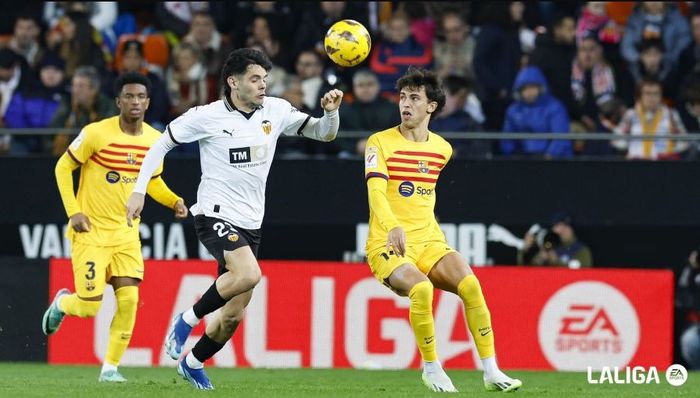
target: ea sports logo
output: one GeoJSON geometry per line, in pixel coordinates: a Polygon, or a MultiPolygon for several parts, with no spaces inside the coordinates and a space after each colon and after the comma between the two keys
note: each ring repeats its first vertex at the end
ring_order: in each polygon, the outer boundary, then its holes
{"type": "Polygon", "coordinates": [[[667,382],[673,386],[677,387],[683,385],[686,381],[688,377],[688,373],[685,367],[679,364],[673,364],[667,369],[665,374],[667,382]]]}
{"type": "Polygon", "coordinates": [[[549,363],[557,370],[586,370],[588,366],[595,370],[600,370],[604,367],[625,367],[637,351],[640,335],[639,321],[635,309],[623,293],[611,285],[600,282],[587,281],[572,283],[560,289],[548,301],[541,312],[538,327],[538,334],[540,345],[549,363]]]}
{"type": "Polygon", "coordinates": [[[399,185],[398,190],[401,195],[405,197],[409,197],[413,195],[415,189],[414,184],[408,181],[404,181],[399,185]]]}

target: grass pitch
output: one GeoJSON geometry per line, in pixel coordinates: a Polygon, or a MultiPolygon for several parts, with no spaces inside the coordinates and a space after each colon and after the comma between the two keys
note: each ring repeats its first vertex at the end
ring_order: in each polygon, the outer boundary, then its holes
{"type": "MultiPolygon", "coordinates": [[[[419,370],[381,371],[344,369],[328,370],[293,369],[283,370],[259,369],[237,369],[209,368],[208,373],[216,390],[207,392],[198,392],[179,376],[174,368],[120,368],[121,373],[130,381],[120,385],[97,383],[99,368],[84,366],[52,366],[44,364],[10,363],[0,363],[0,397],[82,397],[86,398],[109,397],[171,397],[178,396],[235,397],[281,397],[285,398],[334,397],[425,397],[438,395],[427,390],[421,383],[419,370]]],[[[687,383],[680,387],[673,387],[666,383],[663,371],[659,371],[660,384],[642,385],[589,385],[585,373],[555,372],[509,371],[508,375],[522,379],[524,386],[514,396],[547,397],[696,397],[700,394],[700,372],[690,372],[687,383]]],[[[447,371],[461,395],[472,397],[493,397],[502,393],[485,393],[481,380],[482,373],[475,371],[454,371],[447,371]]]]}

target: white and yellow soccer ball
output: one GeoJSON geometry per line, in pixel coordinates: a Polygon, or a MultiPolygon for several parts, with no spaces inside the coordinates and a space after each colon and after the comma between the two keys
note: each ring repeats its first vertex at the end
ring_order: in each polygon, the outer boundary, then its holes
{"type": "Polygon", "coordinates": [[[331,60],[340,66],[349,67],[355,66],[365,60],[369,54],[371,47],[371,38],[367,29],[360,23],[354,20],[348,19],[344,19],[333,24],[329,29],[326,34],[324,42],[325,51],[331,60]]]}

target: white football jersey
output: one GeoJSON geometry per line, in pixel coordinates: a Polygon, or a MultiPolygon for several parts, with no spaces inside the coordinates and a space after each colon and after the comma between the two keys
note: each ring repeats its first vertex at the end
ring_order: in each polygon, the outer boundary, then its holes
{"type": "Polygon", "coordinates": [[[237,110],[227,98],[202,106],[192,108],[169,124],[166,130],[175,143],[199,142],[202,175],[197,194],[197,201],[190,209],[193,215],[204,215],[223,219],[245,229],[260,229],[264,215],[266,183],[279,135],[300,135],[311,116],[297,110],[287,100],[266,96],[262,105],[249,114],[237,110]]]}

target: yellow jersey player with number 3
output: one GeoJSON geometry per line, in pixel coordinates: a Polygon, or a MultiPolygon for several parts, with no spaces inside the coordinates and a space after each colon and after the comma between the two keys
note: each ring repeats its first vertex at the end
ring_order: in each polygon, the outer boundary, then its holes
{"type": "Polygon", "coordinates": [[[464,303],[466,320],[482,362],[485,388],[490,391],[514,391],[521,387],[522,381],[507,376],[498,368],[495,357],[494,336],[491,326],[491,318],[478,280],[463,257],[448,245],[434,215],[434,210],[438,177],[452,155],[451,144],[427,129],[431,115],[439,112],[446,100],[435,73],[413,68],[397,81],[401,122],[399,126],[373,134],[367,141],[365,153],[365,175],[367,183],[370,212],[369,229],[366,251],[369,265],[376,278],[399,295],[410,297],[409,318],[423,361],[422,381],[430,390],[438,392],[457,392],[437,357],[434,321],[432,311],[433,291],[435,287],[458,295],[464,303]]]}
{"type": "MultiPolygon", "coordinates": [[[[71,242],[71,256],[74,278],[75,294],[66,289],[59,290],[43,318],[42,325],[43,332],[48,335],[57,331],[65,315],[93,318],[98,313],[107,283],[112,285],[116,298],[116,311],[110,326],[109,341],[99,381],[110,382],[123,382],[127,380],[118,372],[117,367],[129,343],[135,322],[138,302],[138,287],[144,276],[144,264],[141,251],[138,223],[132,224],[124,218],[126,202],[134,187],[145,154],[161,134],[142,121],[149,104],[150,81],[144,76],[137,73],[125,73],[115,81],[116,100],[120,115],[87,125],[59,160],[55,169],[57,183],[65,209],[70,220],[67,236],[71,242]],[[73,187],[73,171],[81,167],[77,197],[73,187]]],[[[185,218],[188,213],[183,201],[168,188],[160,176],[162,165],[152,177],[148,186],[148,192],[156,201],[174,210],[176,218],[185,218]]]]}

